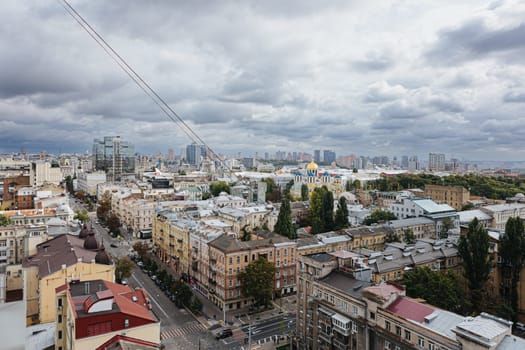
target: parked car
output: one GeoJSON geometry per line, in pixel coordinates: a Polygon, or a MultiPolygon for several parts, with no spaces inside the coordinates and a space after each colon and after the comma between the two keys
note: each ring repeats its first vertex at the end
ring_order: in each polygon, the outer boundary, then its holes
{"type": "Polygon", "coordinates": [[[222,339],[227,338],[232,336],[233,334],[232,330],[228,328],[227,328],[218,332],[215,337],[217,338],[215,339],[222,339]]]}
{"type": "Polygon", "coordinates": [[[110,247],[115,248],[119,247],[118,246],[117,244],[113,243],[112,244],[111,242],[110,247]]]}
{"type": "Polygon", "coordinates": [[[218,323],[214,324],[209,327],[208,328],[209,332],[210,331],[216,330],[222,327],[222,324],[218,323]]]}

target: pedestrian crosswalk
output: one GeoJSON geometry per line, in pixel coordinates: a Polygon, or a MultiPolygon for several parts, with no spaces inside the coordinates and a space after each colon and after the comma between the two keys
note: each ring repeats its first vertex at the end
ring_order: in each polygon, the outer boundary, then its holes
{"type": "Polygon", "coordinates": [[[200,323],[195,321],[190,324],[183,327],[178,327],[169,329],[162,332],[161,333],[161,340],[163,340],[180,336],[188,334],[191,334],[198,333],[205,330],[206,328],[200,323]]]}

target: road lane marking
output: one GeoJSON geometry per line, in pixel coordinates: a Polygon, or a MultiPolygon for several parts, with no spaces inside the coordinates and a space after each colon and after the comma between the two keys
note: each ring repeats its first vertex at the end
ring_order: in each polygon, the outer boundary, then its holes
{"type": "MultiPolygon", "coordinates": [[[[151,293],[147,293],[149,294],[149,299],[154,302],[159,309],[165,315],[168,320],[170,320],[170,316],[165,312],[161,306],[155,299],[151,293]]],[[[136,281],[139,286],[145,290],[147,290],[146,289],[142,283],[134,276],[136,275],[132,275],[132,278],[136,281]]]]}

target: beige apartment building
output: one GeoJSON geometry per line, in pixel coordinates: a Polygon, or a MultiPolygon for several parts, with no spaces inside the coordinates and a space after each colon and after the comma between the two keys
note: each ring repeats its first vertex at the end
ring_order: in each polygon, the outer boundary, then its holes
{"type": "Polygon", "coordinates": [[[55,288],[63,285],[65,281],[81,281],[99,279],[113,282],[115,278],[115,267],[107,254],[97,241],[93,233],[84,238],[69,234],[64,234],[38,245],[36,254],[25,259],[22,264],[24,277],[24,299],[26,303],[27,325],[42,323],[54,322],[56,317],[55,288]]]}
{"type": "Polygon", "coordinates": [[[154,216],[152,226],[152,237],[157,256],[163,261],[167,263],[170,268],[179,274],[190,274],[190,232],[198,226],[194,221],[185,219],[179,219],[175,213],[171,211],[160,211],[154,216]]]}
{"type": "Polygon", "coordinates": [[[409,349],[428,350],[508,350],[525,348],[525,340],[512,335],[512,322],[484,313],[475,317],[465,317],[433,306],[405,296],[405,291],[402,287],[389,283],[373,284],[357,280],[345,272],[335,269],[326,275],[312,276],[306,270],[299,275],[297,299],[297,337],[293,339],[298,348],[315,350],[326,349],[342,350],[351,349],[394,350],[405,350],[409,349]]]}
{"type": "Polygon", "coordinates": [[[241,282],[238,274],[245,269],[250,263],[262,257],[273,263],[277,269],[274,281],[274,292],[276,296],[286,295],[295,292],[296,284],[297,243],[279,235],[273,235],[269,238],[247,241],[240,241],[232,235],[223,235],[209,243],[209,299],[221,308],[228,310],[235,310],[250,306],[252,302],[251,298],[243,296],[241,290],[241,282]]]}
{"type": "Polygon", "coordinates": [[[155,215],[155,209],[156,203],[152,201],[148,201],[143,199],[139,199],[131,197],[123,200],[123,209],[122,207],[123,216],[121,220],[123,227],[132,233],[136,237],[141,230],[152,229],[153,218],[155,215]]]}
{"type": "Polygon", "coordinates": [[[451,186],[431,185],[425,185],[424,197],[429,197],[433,200],[439,203],[445,203],[449,205],[458,211],[461,211],[463,206],[470,198],[470,193],[467,189],[462,186],[451,186]]]}

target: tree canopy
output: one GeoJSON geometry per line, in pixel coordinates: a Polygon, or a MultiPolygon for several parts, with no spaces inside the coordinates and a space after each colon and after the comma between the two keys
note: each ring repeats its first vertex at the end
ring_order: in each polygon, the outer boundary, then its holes
{"type": "Polygon", "coordinates": [[[109,193],[105,193],[102,198],[99,202],[97,209],[97,217],[101,220],[105,222],[108,220],[111,209],[111,197],[109,193]]]}
{"type": "Polygon", "coordinates": [[[89,215],[87,211],[85,210],[76,210],[75,213],[74,219],[75,219],[81,222],[82,223],[89,221],[89,215]]]}
{"type": "Polygon", "coordinates": [[[306,184],[302,184],[301,187],[301,200],[303,201],[307,201],[309,197],[309,193],[308,186],[306,184]]]}
{"type": "Polygon", "coordinates": [[[269,305],[272,299],[274,276],[277,270],[274,264],[268,261],[264,257],[259,257],[259,259],[252,262],[245,268],[245,270],[239,273],[239,278],[241,282],[242,294],[253,299],[256,307],[269,305]]]}
{"type": "Polygon", "coordinates": [[[397,217],[391,212],[390,211],[377,209],[364,219],[363,224],[366,225],[372,225],[370,224],[381,222],[379,221],[397,220],[397,217]]]}
{"type": "Polygon", "coordinates": [[[0,214],[0,226],[5,226],[13,224],[13,220],[8,217],[2,214],[0,214]]]}
{"type": "Polygon", "coordinates": [[[313,234],[334,230],[333,193],[324,186],[320,188],[315,188],[310,197],[309,216],[309,220],[312,227],[312,232],[313,234]]]}
{"type": "Polygon", "coordinates": [[[417,188],[424,188],[425,184],[430,184],[452,186],[462,186],[468,189],[472,195],[495,199],[503,199],[514,196],[515,194],[525,192],[525,179],[506,178],[502,176],[497,178],[480,176],[476,174],[452,175],[442,177],[429,174],[400,174],[395,176],[386,178],[386,177],[368,183],[369,189],[377,189],[381,191],[394,191],[402,189],[417,188]]]}
{"type": "Polygon", "coordinates": [[[468,308],[466,299],[458,275],[450,271],[444,273],[437,271],[433,271],[428,267],[418,267],[405,273],[403,277],[403,284],[405,285],[407,295],[414,298],[424,298],[429,304],[457,313],[464,314],[468,308]]]}
{"type": "Polygon", "coordinates": [[[338,230],[345,228],[349,226],[348,214],[348,210],[346,198],[343,196],[341,196],[338,201],[338,205],[336,210],[334,222],[335,229],[338,230]]]}
{"type": "Polygon", "coordinates": [[[287,237],[290,239],[296,238],[296,235],[293,223],[292,222],[291,210],[290,203],[289,199],[285,197],[282,201],[274,231],[279,234],[287,237]]]}
{"type": "Polygon", "coordinates": [[[211,194],[213,197],[217,197],[221,192],[225,192],[229,194],[231,190],[230,191],[230,187],[226,182],[222,181],[218,181],[216,182],[212,182],[210,185],[210,190],[211,194]]]}
{"type": "Polygon", "coordinates": [[[505,231],[500,237],[499,249],[498,250],[503,263],[504,276],[510,277],[510,290],[506,286],[503,293],[506,300],[512,311],[512,317],[515,322],[517,317],[518,307],[518,288],[520,277],[520,273],[524,265],[525,259],[525,234],[523,222],[520,217],[512,217],[508,219],[505,227],[505,231]]]}
{"type": "Polygon", "coordinates": [[[115,276],[117,281],[119,282],[130,277],[132,273],[132,270],[134,266],[134,264],[129,258],[125,257],[124,257],[120,259],[115,259],[115,276]]]}
{"type": "Polygon", "coordinates": [[[491,266],[488,256],[489,246],[489,237],[487,231],[479,222],[476,217],[470,224],[466,236],[461,236],[458,245],[458,252],[463,260],[464,273],[470,292],[473,310],[476,312],[481,312],[484,300],[484,288],[489,277],[491,266]]]}

